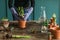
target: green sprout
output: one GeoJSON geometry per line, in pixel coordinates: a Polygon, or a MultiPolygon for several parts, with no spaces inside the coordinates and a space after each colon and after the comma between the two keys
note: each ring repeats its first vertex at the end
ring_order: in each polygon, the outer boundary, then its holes
{"type": "Polygon", "coordinates": [[[24,35],[12,35],[13,38],[31,38],[31,36],[26,35],[22,36],[24,35]]]}
{"type": "Polygon", "coordinates": [[[24,16],[24,11],[23,7],[18,7],[17,10],[18,10],[18,14],[21,16],[24,16]]]}

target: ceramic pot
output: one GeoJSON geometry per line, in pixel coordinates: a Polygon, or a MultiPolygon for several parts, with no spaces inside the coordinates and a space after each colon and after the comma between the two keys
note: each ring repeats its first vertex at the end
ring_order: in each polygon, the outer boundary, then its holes
{"type": "Polygon", "coordinates": [[[24,29],[25,27],[26,29],[26,21],[24,20],[19,20],[19,27],[24,29]]]}
{"type": "Polygon", "coordinates": [[[54,31],[54,35],[56,39],[60,39],[60,28],[54,31]]]}
{"type": "Polygon", "coordinates": [[[60,39],[60,28],[58,28],[54,30],[51,29],[50,31],[52,34],[54,39],[60,39]]]}
{"type": "Polygon", "coordinates": [[[2,22],[3,26],[6,28],[8,28],[9,27],[9,23],[8,19],[4,19],[2,22]]]}

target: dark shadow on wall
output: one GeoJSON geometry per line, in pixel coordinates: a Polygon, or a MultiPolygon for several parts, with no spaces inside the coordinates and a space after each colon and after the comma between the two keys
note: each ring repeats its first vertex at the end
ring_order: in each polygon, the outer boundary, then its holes
{"type": "MultiPolygon", "coordinates": [[[[12,6],[15,7],[21,6],[25,7],[26,4],[28,4],[32,6],[34,8],[35,4],[35,0],[16,0],[12,1],[14,0],[9,0],[8,5],[10,9],[12,6]],[[29,4],[29,1],[31,1],[31,4],[29,4]]],[[[34,19],[34,9],[33,11],[33,12],[31,16],[33,21],[34,19]]]]}

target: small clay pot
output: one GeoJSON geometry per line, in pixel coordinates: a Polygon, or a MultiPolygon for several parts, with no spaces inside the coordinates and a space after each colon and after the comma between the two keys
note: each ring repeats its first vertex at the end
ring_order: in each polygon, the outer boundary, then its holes
{"type": "Polygon", "coordinates": [[[19,27],[24,29],[25,27],[26,29],[26,21],[24,20],[19,20],[19,27]]]}
{"type": "Polygon", "coordinates": [[[54,35],[56,39],[60,39],[60,28],[56,30],[55,29],[54,35]]]}
{"type": "Polygon", "coordinates": [[[4,19],[3,21],[2,19],[2,23],[5,28],[8,28],[10,23],[9,23],[8,19],[4,19]]]}
{"type": "Polygon", "coordinates": [[[52,33],[54,39],[60,39],[60,28],[55,29],[57,30],[52,30],[51,28],[50,32],[52,33]]]}

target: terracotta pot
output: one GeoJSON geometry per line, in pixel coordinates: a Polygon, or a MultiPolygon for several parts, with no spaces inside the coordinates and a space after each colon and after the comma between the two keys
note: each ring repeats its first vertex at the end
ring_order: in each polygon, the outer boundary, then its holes
{"type": "Polygon", "coordinates": [[[25,27],[26,29],[26,21],[24,20],[19,20],[19,27],[24,29],[25,27]]]}
{"type": "Polygon", "coordinates": [[[56,39],[60,39],[60,29],[58,29],[54,31],[54,35],[56,39]]]}
{"type": "Polygon", "coordinates": [[[54,39],[60,39],[60,28],[55,29],[57,30],[52,30],[51,28],[50,32],[52,33],[54,39]]]}

